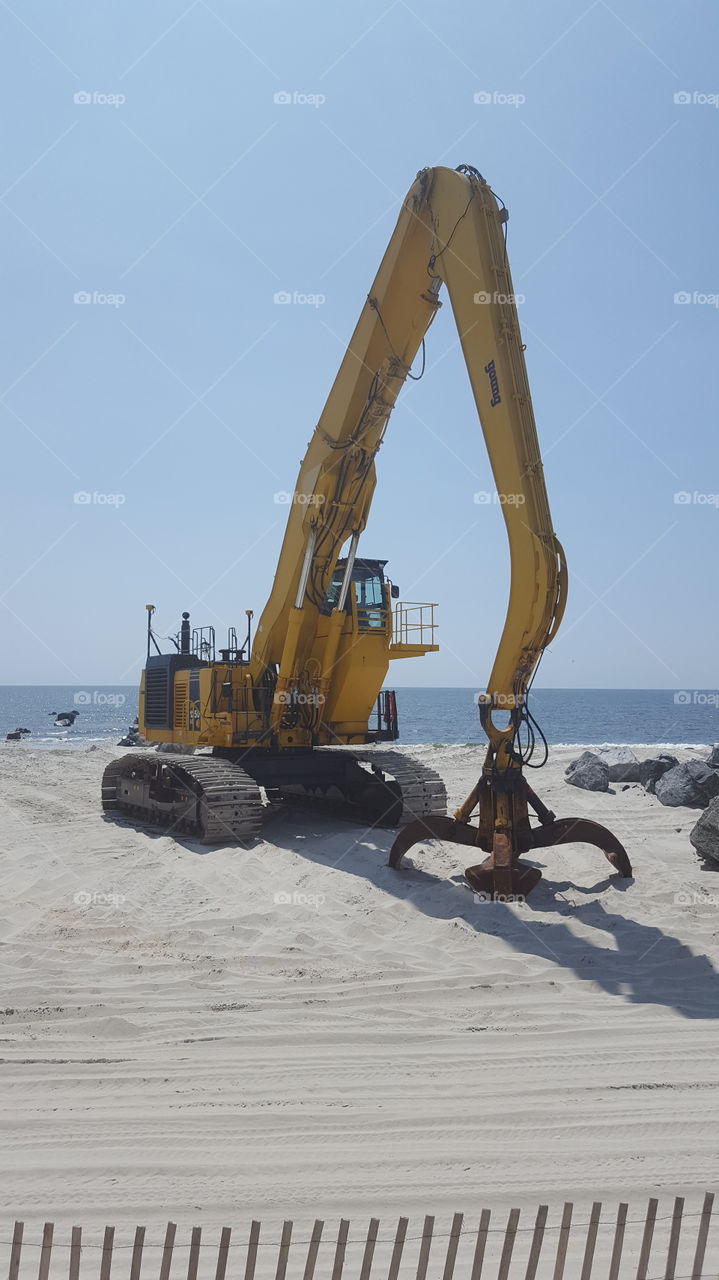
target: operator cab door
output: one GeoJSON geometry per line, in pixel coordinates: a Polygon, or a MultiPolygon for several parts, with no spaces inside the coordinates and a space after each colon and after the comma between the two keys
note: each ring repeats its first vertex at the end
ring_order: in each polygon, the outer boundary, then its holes
{"type": "MultiPolygon", "coordinates": [[[[370,560],[356,558],[353,568],[350,588],[344,610],[354,618],[356,631],[388,633],[388,612],[386,600],[386,581],[384,575],[385,560],[370,560]]],[[[322,612],[329,615],[336,606],[340,595],[347,560],[339,559],[326,595],[322,612]]]]}

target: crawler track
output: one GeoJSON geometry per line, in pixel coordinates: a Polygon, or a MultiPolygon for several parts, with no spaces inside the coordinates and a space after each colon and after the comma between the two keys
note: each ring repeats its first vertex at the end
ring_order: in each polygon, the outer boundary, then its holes
{"type": "Polygon", "coordinates": [[[402,752],[390,750],[372,750],[365,753],[361,749],[348,752],[361,764],[369,764],[377,779],[377,784],[386,791],[389,821],[377,823],[378,825],[401,826],[429,815],[446,815],[447,799],[445,784],[437,772],[402,752]],[[401,799],[401,810],[397,809],[396,803],[398,792],[401,799]],[[393,788],[391,778],[395,784],[393,788]]]}
{"type": "Polygon", "coordinates": [[[233,760],[215,756],[171,756],[155,753],[140,753],[123,756],[106,767],[102,785],[102,808],[107,812],[140,824],[188,836],[207,844],[255,840],[260,834],[264,810],[259,785],[267,787],[270,795],[282,801],[305,803],[337,813],[339,817],[382,827],[397,827],[434,815],[446,814],[446,789],[438,773],[398,751],[331,749],[319,749],[301,760],[302,778],[292,778],[290,762],[285,761],[278,777],[275,762],[272,780],[266,775],[263,757],[244,755],[245,768],[233,760]]]}
{"type": "Polygon", "coordinates": [[[102,806],[105,811],[141,824],[167,830],[169,834],[188,835],[205,844],[252,841],[260,835],[263,812],[262,798],[256,782],[236,764],[212,756],[194,757],[170,757],[159,754],[138,754],[120,757],[105,769],[102,785],[102,806]]]}

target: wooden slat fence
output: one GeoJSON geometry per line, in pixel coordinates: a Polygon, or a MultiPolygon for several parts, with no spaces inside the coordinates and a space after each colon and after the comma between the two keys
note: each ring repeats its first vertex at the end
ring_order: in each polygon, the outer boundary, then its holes
{"type": "Polygon", "coordinates": [[[719,1234],[714,1215],[714,1194],[708,1191],[695,1207],[680,1196],[663,1208],[655,1197],[639,1209],[623,1201],[615,1209],[598,1201],[581,1210],[569,1202],[554,1213],[546,1203],[536,1209],[482,1210],[477,1221],[457,1212],[445,1227],[429,1215],[414,1231],[409,1218],[401,1217],[395,1227],[384,1227],[378,1217],[355,1229],[346,1218],[329,1231],[323,1220],[316,1220],[309,1232],[286,1220],[279,1230],[253,1220],[248,1231],[224,1227],[219,1231],[198,1226],[179,1232],[175,1223],[168,1223],[163,1238],[141,1225],[132,1230],[107,1225],[102,1236],[76,1225],[68,1231],[46,1222],[41,1232],[16,1222],[4,1241],[9,1248],[9,1280],[116,1280],[518,1280],[719,1280],[719,1234]]]}

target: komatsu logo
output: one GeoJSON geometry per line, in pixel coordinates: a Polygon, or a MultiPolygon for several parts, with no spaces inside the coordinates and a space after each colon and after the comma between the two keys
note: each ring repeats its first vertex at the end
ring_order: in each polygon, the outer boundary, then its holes
{"type": "Polygon", "coordinates": [[[491,360],[484,368],[485,373],[488,375],[492,397],[489,404],[493,407],[497,405],[501,402],[501,397],[499,391],[499,383],[494,360],[491,360]]]}

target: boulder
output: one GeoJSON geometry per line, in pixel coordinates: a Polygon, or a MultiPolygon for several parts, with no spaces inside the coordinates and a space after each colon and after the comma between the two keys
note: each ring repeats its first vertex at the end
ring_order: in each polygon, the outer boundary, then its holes
{"type": "Polygon", "coordinates": [[[158,753],[181,755],[193,755],[195,752],[195,748],[193,745],[170,743],[158,743],[156,749],[158,753]]]}
{"type": "Polygon", "coordinates": [[[719,773],[710,769],[703,761],[690,761],[672,767],[655,782],[655,794],[662,804],[673,807],[684,806],[705,809],[719,793],[719,773]]]}
{"type": "Polygon", "coordinates": [[[642,784],[651,794],[655,794],[655,786],[658,779],[679,763],[677,758],[667,753],[660,753],[657,757],[653,757],[641,762],[638,768],[638,775],[636,780],[642,784]]]}
{"type": "Polygon", "coordinates": [[[609,765],[596,754],[586,750],[575,760],[571,762],[565,772],[566,781],[571,785],[593,791],[607,791],[609,784],[609,765]]]}
{"type": "Polygon", "coordinates": [[[693,846],[702,857],[719,863],[719,796],[713,800],[700,816],[692,830],[689,837],[693,846]]]}
{"type": "Polygon", "coordinates": [[[706,762],[707,766],[713,769],[719,769],[719,744],[713,744],[710,754],[707,758],[706,762]]]}
{"type": "Polygon", "coordinates": [[[609,766],[609,781],[624,782],[634,782],[639,781],[637,774],[640,764],[639,760],[632,749],[625,745],[613,745],[599,748],[596,755],[609,766]]]}

